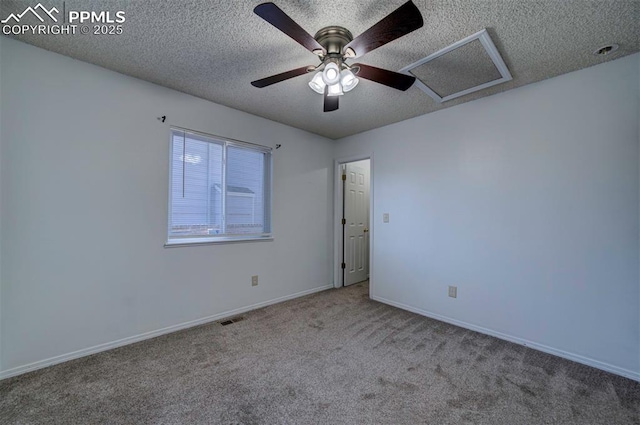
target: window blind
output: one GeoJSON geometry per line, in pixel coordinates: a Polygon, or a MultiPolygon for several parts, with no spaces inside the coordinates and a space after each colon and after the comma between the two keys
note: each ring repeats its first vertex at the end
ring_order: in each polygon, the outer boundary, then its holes
{"type": "Polygon", "coordinates": [[[271,174],[271,153],[269,148],[232,141],[180,129],[171,129],[170,203],[169,212],[168,243],[210,242],[239,239],[257,239],[271,236],[271,204],[270,200],[271,174]]]}

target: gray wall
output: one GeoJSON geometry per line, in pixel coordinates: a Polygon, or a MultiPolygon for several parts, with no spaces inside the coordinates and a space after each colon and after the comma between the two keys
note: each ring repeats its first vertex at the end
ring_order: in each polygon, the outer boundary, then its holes
{"type": "Polygon", "coordinates": [[[106,70],[3,37],[1,54],[2,128],[0,149],[2,212],[1,223],[2,365],[4,376],[112,344],[130,342],[138,336],[183,323],[322,288],[332,283],[332,247],[328,235],[332,229],[333,141],[106,70]],[[271,146],[283,144],[273,155],[274,167],[274,241],[163,249],[166,238],[170,124],[229,138],[271,146]],[[251,287],[251,275],[259,275],[259,287],[251,287]],[[155,118],[162,115],[169,117],[164,125],[155,118]]]}
{"type": "Polygon", "coordinates": [[[640,379],[639,266],[639,169],[638,88],[639,54],[343,139],[336,146],[336,158],[373,153],[373,256],[372,292],[376,299],[536,347],[540,349],[640,379]],[[458,286],[458,299],[447,298],[447,285],[458,286]],[[390,223],[382,224],[382,213],[390,212],[390,223]]]}

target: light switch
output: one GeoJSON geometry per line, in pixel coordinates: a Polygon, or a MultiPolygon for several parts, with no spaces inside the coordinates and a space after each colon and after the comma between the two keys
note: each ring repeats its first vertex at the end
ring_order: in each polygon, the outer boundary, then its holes
{"type": "Polygon", "coordinates": [[[389,213],[383,213],[383,222],[385,223],[389,223],[389,213]]]}

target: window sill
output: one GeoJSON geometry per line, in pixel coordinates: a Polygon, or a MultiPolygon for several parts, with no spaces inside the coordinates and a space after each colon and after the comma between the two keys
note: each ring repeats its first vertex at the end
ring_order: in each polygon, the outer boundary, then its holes
{"type": "Polygon", "coordinates": [[[212,239],[203,238],[195,239],[185,239],[177,241],[167,241],[164,245],[165,248],[170,248],[194,246],[227,244],[234,243],[259,242],[269,242],[274,240],[273,236],[266,236],[264,237],[248,237],[244,238],[232,237],[223,237],[212,239]]]}

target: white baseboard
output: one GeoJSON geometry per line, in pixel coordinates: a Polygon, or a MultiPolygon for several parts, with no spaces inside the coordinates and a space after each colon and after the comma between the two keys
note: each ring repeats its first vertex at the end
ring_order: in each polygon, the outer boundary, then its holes
{"type": "Polygon", "coordinates": [[[115,348],[160,336],[166,334],[215,321],[228,317],[236,315],[267,306],[333,288],[334,284],[330,284],[262,302],[194,320],[171,326],[118,340],[101,344],[87,348],[64,354],[17,367],[0,372],[0,380],[19,375],[36,370],[71,360],[105,351],[115,348]]]}
{"type": "Polygon", "coordinates": [[[636,372],[572,353],[568,352],[513,336],[444,316],[377,296],[371,294],[371,299],[386,304],[444,322],[475,331],[541,351],[550,354],[580,363],[640,382],[640,372],[636,372]]]}

